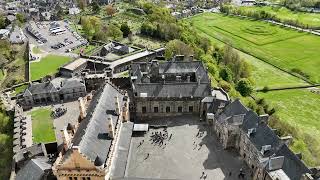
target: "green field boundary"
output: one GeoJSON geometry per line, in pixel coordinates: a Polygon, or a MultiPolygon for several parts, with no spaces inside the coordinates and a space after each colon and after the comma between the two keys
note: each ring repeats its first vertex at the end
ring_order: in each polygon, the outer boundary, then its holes
{"type": "Polygon", "coordinates": [[[257,45],[258,46],[262,46],[275,43],[288,40],[296,38],[303,36],[305,36],[305,34],[298,35],[285,38],[280,38],[282,39],[272,41],[270,42],[262,43],[258,43],[248,39],[244,38],[243,37],[233,33],[229,31],[219,27],[215,26],[210,26],[224,32],[228,33],[241,39],[252,43],[253,44],[257,45]]]}
{"type": "Polygon", "coordinates": [[[286,87],[270,88],[266,90],[262,89],[257,89],[256,92],[263,92],[276,91],[283,90],[298,89],[303,89],[307,88],[316,87],[320,86],[320,84],[316,84],[314,85],[310,85],[298,86],[286,87]]]}
{"type": "MultiPolygon", "coordinates": [[[[246,49],[235,47],[237,46],[233,45],[234,44],[225,40],[223,39],[225,38],[220,38],[216,36],[210,35],[212,34],[207,34],[206,31],[199,27],[196,27],[196,29],[197,29],[208,36],[209,36],[217,40],[223,42],[221,43],[227,44],[236,49],[242,52],[250,55],[261,61],[262,61],[276,68],[281,71],[291,75],[300,79],[309,84],[314,85],[315,85],[314,83],[307,79],[291,72],[276,65],[262,58],[257,56],[249,51],[245,50],[246,49]]],[[[273,57],[276,59],[279,59],[277,58],[273,57]]]]}

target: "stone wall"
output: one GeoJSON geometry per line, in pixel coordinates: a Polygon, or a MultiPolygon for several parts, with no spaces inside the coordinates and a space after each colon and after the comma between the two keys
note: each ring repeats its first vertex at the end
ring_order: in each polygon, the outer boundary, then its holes
{"type": "Polygon", "coordinates": [[[199,114],[200,110],[200,100],[195,99],[191,99],[187,101],[180,101],[170,100],[170,98],[167,98],[167,100],[149,100],[142,98],[138,98],[136,102],[136,113],[138,117],[159,116],[164,116],[181,115],[190,113],[199,114]]]}

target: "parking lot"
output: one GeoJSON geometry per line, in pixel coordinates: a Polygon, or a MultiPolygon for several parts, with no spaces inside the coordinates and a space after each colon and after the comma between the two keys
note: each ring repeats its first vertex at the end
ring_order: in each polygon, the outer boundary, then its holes
{"type": "Polygon", "coordinates": [[[30,43],[35,44],[44,51],[50,53],[64,53],[82,45],[87,44],[87,40],[81,37],[78,33],[73,31],[70,27],[69,22],[65,21],[53,21],[49,22],[31,22],[27,24],[26,31],[26,35],[28,36],[30,43]]]}

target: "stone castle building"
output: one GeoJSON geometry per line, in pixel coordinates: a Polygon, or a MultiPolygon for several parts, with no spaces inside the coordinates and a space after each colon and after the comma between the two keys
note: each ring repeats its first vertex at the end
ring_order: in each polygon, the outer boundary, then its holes
{"type": "Polygon", "coordinates": [[[82,80],[77,78],[63,79],[65,78],[56,78],[52,80],[47,82],[39,83],[31,83],[28,87],[24,92],[21,99],[21,105],[24,107],[30,107],[34,105],[41,104],[58,102],[65,101],[74,100],[78,98],[78,97],[82,97],[86,95],[86,87],[82,80]]]}
{"type": "Polygon", "coordinates": [[[75,127],[69,124],[63,132],[64,146],[60,154],[53,167],[53,172],[58,179],[65,180],[75,179],[98,180],[107,179],[116,176],[123,171],[119,171],[123,167],[121,152],[128,150],[129,145],[127,140],[130,139],[133,125],[129,120],[128,106],[129,102],[128,96],[126,94],[109,83],[106,83],[104,87],[97,92],[90,101],[90,103],[85,103],[87,99],[80,99],[80,115],[79,119],[80,123],[75,127]],[[119,168],[117,172],[113,170],[113,166],[117,166],[119,168]],[[123,148],[119,149],[115,144],[121,144],[123,148]]]}
{"type": "Polygon", "coordinates": [[[247,108],[238,100],[231,101],[228,96],[221,88],[211,88],[211,83],[204,65],[199,61],[168,61],[164,62],[152,61],[150,62],[133,63],[130,70],[130,80],[131,86],[129,91],[120,90],[108,80],[93,96],[88,96],[79,99],[80,108],[79,123],[74,126],[68,124],[62,132],[64,141],[62,150],[52,168],[55,176],[62,180],[80,180],[120,179],[124,178],[132,133],[134,125],[130,120],[130,113],[135,116],[131,118],[143,120],[157,116],[177,116],[187,114],[197,114],[200,120],[206,120],[216,134],[225,149],[234,149],[252,170],[248,176],[255,180],[311,180],[314,173],[304,164],[300,157],[293,153],[288,147],[291,138],[285,137],[278,137],[274,131],[268,125],[268,115],[259,115],[247,108]]]}
{"type": "Polygon", "coordinates": [[[201,61],[186,62],[180,61],[173,62],[173,61],[160,62],[156,61],[149,62],[135,63],[131,64],[131,70],[130,77],[132,82],[133,98],[135,105],[135,110],[137,117],[165,116],[187,114],[195,113],[200,114],[201,113],[201,100],[205,97],[211,95],[211,83],[206,70],[201,61]]]}
{"type": "Polygon", "coordinates": [[[248,109],[237,99],[218,110],[215,115],[207,118],[212,118],[213,128],[224,148],[225,149],[236,149],[246,163],[251,169],[251,174],[252,179],[263,180],[261,179],[274,180],[290,179],[293,180],[302,180],[313,179],[310,174],[313,172],[305,165],[301,159],[288,148],[290,141],[290,137],[278,137],[274,131],[268,125],[268,115],[258,115],[250,109],[248,109]]]}

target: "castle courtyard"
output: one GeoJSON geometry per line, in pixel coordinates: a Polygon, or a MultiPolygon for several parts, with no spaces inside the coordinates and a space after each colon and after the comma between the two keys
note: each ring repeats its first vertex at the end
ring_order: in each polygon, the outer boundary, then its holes
{"type": "Polygon", "coordinates": [[[247,167],[237,154],[223,149],[215,134],[204,122],[200,122],[198,116],[185,116],[175,117],[165,117],[157,119],[153,118],[152,121],[148,121],[149,125],[149,131],[145,134],[132,137],[126,172],[126,177],[153,178],[178,179],[201,179],[213,179],[217,180],[228,179],[237,179],[241,168],[246,172],[245,179],[248,177],[248,173],[246,173],[247,167]],[[162,136],[167,134],[165,139],[161,142],[158,137],[162,136]],[[165,133],[165,125],[167,129],[165,133]]]}

